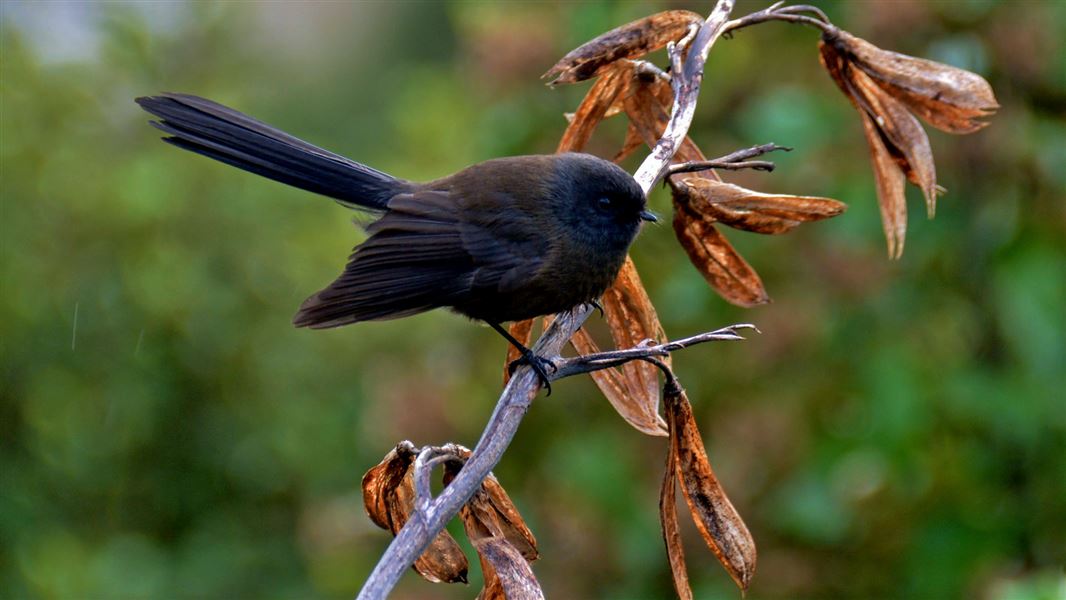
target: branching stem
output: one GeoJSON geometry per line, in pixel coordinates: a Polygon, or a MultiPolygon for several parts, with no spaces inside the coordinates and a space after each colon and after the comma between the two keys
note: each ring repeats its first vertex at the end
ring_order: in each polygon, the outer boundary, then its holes
{"type": "MultiPolygon", "coordinates": [[[[517,369],[506,386],[474,451],[453,480],[439,495],[414,512],[380,559],[358,595],[359,600],[384,600],[402,575],[446,525],[472,497],[500,459],[513,438],[524,415],[542,384],[531,368],[523,365],[517,369]]],[[[633,177],[647,194],[663,176],[692,123],[706,60],[711,47],[724,31],[736,0],[717,0],[715,8],[691,38],[685,60],[672,75],[675,95],[671,116],[663,135],[633,177]]],[[[532,349],[539,357],[559,357],[563,347],[585,321],[594,308],[580,305],[570,311],[558,314],[532,349]]],[[[423,466],[420,476],[425,499],[429,497],[429,469],[423,466]]],[[[670,60],[680,61],[680,50],[675,46],[670,60]]]]}

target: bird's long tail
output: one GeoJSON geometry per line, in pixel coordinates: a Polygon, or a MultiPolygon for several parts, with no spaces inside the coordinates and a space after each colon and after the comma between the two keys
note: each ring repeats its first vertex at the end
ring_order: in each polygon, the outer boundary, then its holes
{"type": "Polygon", "coordinates": [[[303,141],[236,111],[211,101],[191,95],[166,93],[158,96],[136,98],[136,102],[145,110],[162,119],[151,124],[166,133],[165,141],[179,147],[290,185],[333,198],[350,207],[373,210],[384,210],[390,197],[407,190],[411,184],[303,141]]]}

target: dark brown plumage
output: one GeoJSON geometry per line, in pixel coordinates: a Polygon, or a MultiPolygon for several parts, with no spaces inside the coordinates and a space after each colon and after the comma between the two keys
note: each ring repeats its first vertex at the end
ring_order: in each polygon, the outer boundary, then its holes
{"type": "Polygon", "coordinates": [[[543,366],[501,328],[499,323],[558,312],[597,299],[614,280],[642,220],[656,220],[645,208],[645,195],[630,175],[612,163],[590,155],[576,153],[499,158],[479,163],[448,177],[422,184],[404,181],[316,147],[217,103],[190,95],[168,94],[136,99],[145,110],[162,119],[151,123],[167,134],[166,142],[254,173],[333,198],[350,207],[381,214],[367,229],[370,238],[355,248],[343,273],[329,286],[305,300],[293,321],[297,326],[328,328],[361,321],[400,318],[443,306],[490,324],[518,346],[546,381],[543,366]]]}

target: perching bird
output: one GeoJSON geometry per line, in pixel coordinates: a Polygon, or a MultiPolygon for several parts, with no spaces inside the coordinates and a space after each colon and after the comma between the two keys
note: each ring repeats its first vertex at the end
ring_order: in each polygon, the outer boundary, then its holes
{"type": "Polygon", "coordinates": [[[335,199],[347,207],[381,215],[367,227],[368,239],[354,249],[342,274],[329,286],[305,300],[293,320],[296,327],[327,328],[363,321],[399,318],[442,307],[489,324],[520,351],[546,385],[549,364],[508,334],[500,323],[560,312],[595,300],[613,283],[642,221],[658,220],[646,208],[645,194],[633,178],[619,166],[591,155],[576,153],[507,157],[480,162],[453,175],[422,184],[402,180],[304,142],[225,106],[195,96],[169,93],[135,100],[143,109],[162,119],[151,123],[168,135],[163,141],[251,172],[335,199]]]}

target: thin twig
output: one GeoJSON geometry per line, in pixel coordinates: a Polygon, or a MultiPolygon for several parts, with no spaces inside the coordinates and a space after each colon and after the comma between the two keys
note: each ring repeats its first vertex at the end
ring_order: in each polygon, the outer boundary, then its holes
{"type": "Polygon", "coordinates": [[[634,72],[637,76],[641,76],[649,78],[657,78],[670,83],[670,75],[651,62],[646,60],[637,60],[625,59],[633,65],[634,72]]]}
{"type": "MultiPolygon", "coordinates": [[[[436,536],[480,488],[481,483],[499,461],[516,432],[523,417],[541,386],[540,380],[529,366],[521,366],[514,373],[503,392],[481,438],[466,463],[449,485],[422,510],[415,511],[384,553],[360,592],[358,600],[383,600],[394,587],[402,575],[436,536]]],[[[672,83],[676,84],[673,111],[663,135],[649,156],[633,176],[647,195],[663,175],[692,122],[707,56],[712,45],[720,36],[734,7],[735,0],[718,0],[716,6],[688,45],[688,54],[681,68],[672,74],[672,83]]],[[[593,309],[589,304],[558,314],[531,350],[540,357],[558,357],[563,347],[585,321],[593,309]]]]}
{"type": "Polygon", "coordinates": [[[734,32],[745,27],[775,20],[802,24],[814,27],[821,30],[825,33],[832,35],[838,30],[830,21],[827,15],[819,8],[809,5],[784,6],[784,2],[778,2],[765,9],[731,21],[724,28],[723,35],[731,37],[734,32]],[[810,13],[816,15],[813,17],[809,16],[801,13],[810,13]]]}
{"type": "Polygon", "coordinates": [[[730,162],[722,162],[715,160],[708,160],[706,161],[694,161],[675,164],[670,166],[667,171],[667,176],[684,173],[695,172],[714,169],[731,170],[740,170],[749,169],[761,171],[772,172],[775,168],[775,163],[768,161],[752,161],[730,162]]]}
{"type": "Polygon", "coordinates": [[[718,161],[727,162],[746,160],[752,158],[776,151],[792,152],[793,147],[782,146],[772,143],[763,144],[736,151],[727,155],[714,159],[718,161]]]}
{"type": "Polygon", "coordinates": [[[712,169],[738,170],[745,169],[751,169],[767,171],[773,171],[775,164],[768,161],[748,161],[747,159],[763,155],[775,151],[792,151],[791,147],[780,146],[773,143],[768,143],[737,151],[722,157],[704,161],[692,161],[670,165],[666,172],[666,176],[712,169]]]}
{"type": "Polygon", "coordinates": [[[675,351],[695,345],[712,341],[732,341],[746,339],[737,332],[743,329],[759,331],[753,324],[737,324],[713,331],[658,345],[640,345],[629,349],[608,351],[574,357],[556,361],[557,370],[552,376],[553,380],[561,379],[572,375],[596,371],[624,364],[633,360],[646,360],[651,357],[666,356],[675,351]]]}
{"type": "Polygon", "coordinates": [[[810,5],[793,5],[781,8],[778,12],[795,14],[808,13],[813,13],[817,19],[827,23],[832,23],[826,13],[816,6],[810,5]]]}

